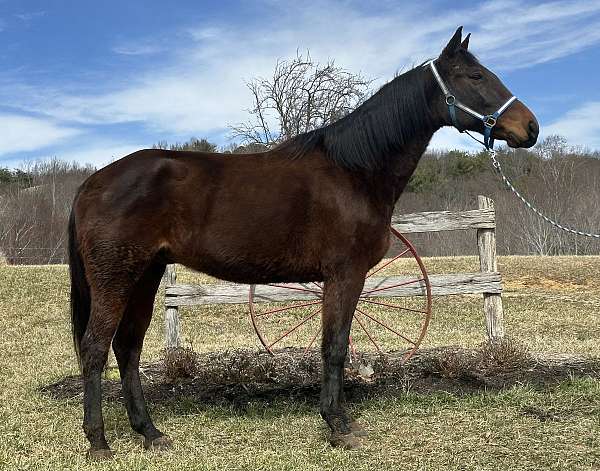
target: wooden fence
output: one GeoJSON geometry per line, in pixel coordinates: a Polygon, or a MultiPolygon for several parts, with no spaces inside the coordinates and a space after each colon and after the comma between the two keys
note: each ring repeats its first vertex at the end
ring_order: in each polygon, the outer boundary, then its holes
{"type": "MultiPolygon", "coordinates": [[[[444,211],[416,213],[397,216],[392,219],[392,226],[402,234],[465,230],[476,230],[480,264],[480,272],[433,275],[429,276],[433,296],[476,294],[482,294],[487,333],[490,340],[504,337],[501,276],[497,269],[495,229],[496,225],[493,201],[485,196],[478,196],[478,209],[459,212],[444,211]]],[[[249,292],[249,285],[226,283],[207,285],[188,285],[176,283],[176,265],[168,265],[164,278],[165,292],[165,331],[167,348],[179,347],[181,343],[181,335],[178,308],[184,306],[211,304],[248,304],[249,292]]],[[[304,299],[305,294],[271,286],[261,286],[257,291],[254,302],[295,301],[304,299]]],[[[385,297],[396,297],[422,295],[422,287],[406,285],[385,290],[385,297]]],[[[394,284],[401,284],[401,277],[393,277],[394,284]]]]}

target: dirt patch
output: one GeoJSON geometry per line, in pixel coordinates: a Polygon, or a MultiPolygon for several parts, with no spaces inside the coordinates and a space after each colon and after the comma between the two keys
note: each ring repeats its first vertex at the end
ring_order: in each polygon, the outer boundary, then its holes
{"type": "Polygon", "coordinates": [[[540,276],[526,275],[508,278],[504,279],[505,289],[510,290],[539,289],[538,290],[546,292],[577,292],[587,287],[581,284],[562,279],[554,279],[540,276]]]}
{"type": "MultiPolygon", "coordinates": [[[[563,380],[578,376],[600,377],[600,359],[568,355],[542,356],[530,354],[518,356],[513,353],[504,363],[498,363],[498,352],[503,350],[472,350],[456,347],[445,347],[419,351],[407,364],[402,364],[402,353],[394,353],[384,356],[366,355],[346,369],[346,396],[349,401],[358,402],[368,397],[401,395],[409,391],[419,394],[429,394],[442,391],[458,395],[501,389],[524,383],[537,387],[552,386],[563,380]]],[[[175,380],[165,375],[165,364],[161,362],[143,365],[141,375],[146,397],[154,404],[171,403],[184,399],[199,403],[227,405],[242,408],[251,403],[288,399],[314,402],[318,401],[321,370],[319,352],[312,351],[305,355],[301,349],[284,349],[274,356],[252,350],[234,350],[216,353],[196,354],[193,375],[175,380]]],[[[41,388],[43,394],[56,399],[71,399],[83,396],[80,376],[71,376],[41,388]]],[[[122,401],[119,379],[103,379],[104,398],[109,401],[122,401]]]]}

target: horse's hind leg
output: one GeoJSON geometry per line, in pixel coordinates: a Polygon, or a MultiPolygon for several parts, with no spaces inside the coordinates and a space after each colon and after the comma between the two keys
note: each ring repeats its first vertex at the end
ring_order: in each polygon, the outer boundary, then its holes
{"type": "Polygon", "coordinates": [[[348,349],[348,342],[351,325],[356,305],[364,284],[364,273],[355,273],[326,281],[324,287],[322,348],[323,366],[323,374],[320,405],[321,414],[331,429],[331,445],[352,448],[360,446],[355,423],[343,406],[343,384],[344,364],[348,349]]]}
{"type": "Polygon", "coordinates": [[[92,459],[103,459],[113,457],[105,437],[102,407],[101,374],[106,363],[111,342],[124,314],[135,284],[148,264],[146,254],[142,251],[133,247],[120,250],[99,246],[89,254],[86,270],[89,280],[91,299],[90,314],[86,329],[80,345],[80,356],[82,369],[84,396],[84,431],[90,443],[88,457],[92,459]]]}
{"type": "Polygon", "coordinates": [[[138,433],[144,436],[144,447],[149,448],[166,448],[170,446],[170,440],[155,427],[148,413],[139,375],[139,361],[145,334],[151,319],[155,295],[165,268],[164,265],[152,264],[136,284],[126,310],[113,341],[113,348],[119,367],[124,398],[131,426],[138,433]]]}
{"type": "Polygon", "coordinates": [[[102,409],[101,374],[106,363],[111,341],[127,305],[127,297],[124,292],[113,296],[106,293],[96,293],[92,292],[92,297],[90,318],[80,348],[84,393],[84,431],[90,443],[88,457],[92,459],[101,459],[113,457],[105,437],[102,409]]]}

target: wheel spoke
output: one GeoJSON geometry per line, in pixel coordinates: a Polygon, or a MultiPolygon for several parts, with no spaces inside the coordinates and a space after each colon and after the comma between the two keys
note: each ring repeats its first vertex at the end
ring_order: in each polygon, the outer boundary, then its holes
{"type": "MultiPolygon", "coordinates": [[[[431,287],[424,265],[410,241],[390,226],[396,255],[380,261],[365,277],[366,285],[358,300],[358,306],[353,314],[357,327],[348,338],[348,354],[350,363],[357,362],[360,354],[360,342],[371,343],[379,354],[384,354],[388,339],[392,339],[389,345],[404,348],[408,345],[409,352],[404,358],[403,363],[417,350],[424,336],[431,318],[431,287]],[[404,328],[404,321],[416,322],[420,320],[420,331],[414,334],[404,328]],[[388,299],[405,296],[425,296],[425,303],[388,299]],[[418,270],[407,272],[403,259],[409,259],[418,265],[418,270]],[[396,266],[401,266],[397,276],[387,276],[396,266]],[[392,310],[403,311],[397,313],[392,310]]],[[[249,295],[251,321],[261,342],[268,352],[273,354],[272,348],[278,345],[287,346],[302,340],[304,355],[312,354],[318,339],[323,336],[323,325],[319,318],[323,311],[324,281],[291,282],[285,281],[263,284],[276,290],[264,289],[265,295],[255,294],[253,285],[249,295]],[[259,302],[267,302],[261,311],[256,313],[259,302]],[[316,316],[319,325],[314,324],[316,316]],[[269,291],[276,300],[270,298],[269,291]],[[285,290],[291,290],[286,296],[285,290]]]]}
{"type": "Polygon", "coordinates": [[[379,305],[397,309],[404,310],[417,313],[425,314],[429,313],[426,311],[414,309],[413,309],[397,305],[383,302],[379,301],[374,301],[370,299],[362,298],[358,301],[372,304],[379,305]]]}
{"type": "Polygon", "coordinates": [[[304,352],[304,355],[306,355],[312,346],[316,339],[320,333],[322,329],[322,326],[319,326],[319,328],[312,338],[310,342],[306,348],[304,352]]]}
{"type": "Polygon", "coordinates": [[[285,332],[276,340],[268,346],[268,349],[272,348],[273,346],[279,342],[284,338],[296,330],[307,322],[313,318],[320,312],[322,308],[320,306],[319,308],[309,315],[309,316],[293,327],[285,332]]]}
{"type": "Polygon", "coordinates": [[[381,353],[381,349],[380,348],[368,331],[360,319],[355,315],[354,314],[354,318],[359,324],[359,325],[373,344],[379,353],[381,353]]]}
{"type": "Polygon", "coordinates": [[[352,359],[356,360],[357,358],[356,349],[353,342],[352,337],[352,335],[349,335],[350,356],[350,362],[352,362],[352,359]]]}
{"type": "Polygon", "coordinates": [[[406,249],[398,255],[391,259],[383,265],[373,272],[368,275],[365,279],[369,278],[383,269],[410,251],[410,249],[406,249]]]}
{"type": "Polygon", "coordinates": [[[304,307],[321,303],[322,302],[319,298],[319,300],[313,301],[306,303],[289,306],[284,306],[286,307],[270,310],[259,314],[255,314],[255,317],[259,317],[268,315],[289,310],[296,308],[304,307]]]}
{"type": "Polygon", "coordinates": [[[361,294],[361,298],[362,298],[372,293],[386,290],[391,289],[396,287],[405,286],[411,284],[421,282],[426,280],[423,278],[419,278],[417,279],[416,279],[405,282],[392,285],[379,288],[377,288],[364,292],[361,294]]]}
{"type": "Polygon", "coordinates": [[[393,333],[402,338],[408,342],[416,346],[416,343],[412,340],[401,334],[386,324],[372,316],[357,308],[356,311],[375,322],[393,333]]]}

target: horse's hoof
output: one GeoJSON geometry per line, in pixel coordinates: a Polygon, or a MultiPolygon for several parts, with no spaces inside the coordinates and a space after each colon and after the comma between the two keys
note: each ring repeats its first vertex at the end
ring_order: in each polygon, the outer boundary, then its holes
{"type": "Polygon", "coordinates": [[[330,442],[333,447],[337,447],[350,450],[360,448],[362,445],[362,440],[353,433],[342,434],[337,432],[332,432],[330,439],[330,442]]]}
{"type": "Polygon", "coordinates": [[[172,440],[164,434],[152,440],[144,439],[144,448],[148,450],[166,450],[172,448],[172,440]]]}
{"type": "Polygon", "coordinates": [[[105,461],[110,460],[114,458],[114,453],[109,449],[89,449],[86,456],[88,460],[93,461],[105,461]]]}
{"type": "Polygon", "coordinates": [[[358,437],[366,437],[367,433],[365,429],[358,422],[354,421],[352,421],[349,426],[351,433],[358,437]]]}

